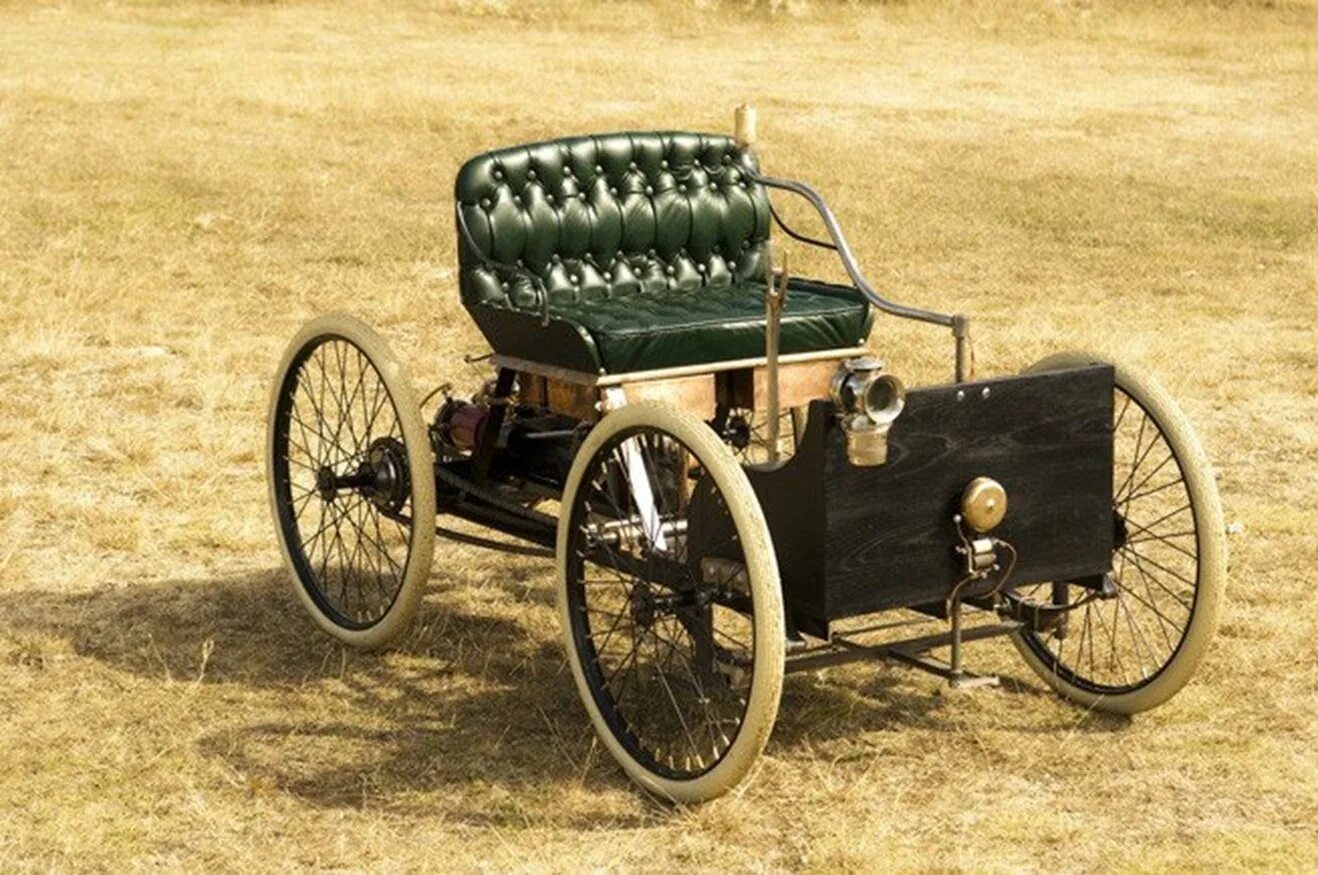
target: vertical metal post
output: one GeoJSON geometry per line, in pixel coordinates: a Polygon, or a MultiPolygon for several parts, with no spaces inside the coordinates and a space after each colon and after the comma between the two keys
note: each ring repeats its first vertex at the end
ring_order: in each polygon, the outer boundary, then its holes
{"type": "Polygon", "coordinates": [[[781,316],[787,293],[788,277],[786,251],[782,259],[783,268],[774,270],[770,261],[766,294],[766,359],[767,407],[766,440],[768,444],[768,462],[773,465],[779,461],[781,412],[779,385],[779,356],[781,316]]]}
{"type": "Polygon", "coordinates": [[[955,340],[955,381],[959,383],[968,381],[973,379],[974,364],[973,359],[973,350],[970,337],[970,322],[969,317],[959,314],[952,316],[952,327],[955,340]]]}
{"type": "MultiPolygon", "coordinates": [[[[1054,582],[1051,588],[1051,604],[1055,606],[1066,606],[1070,604],[1069,592],[1070,586],[1064,582],[1054,582]]],[[[1057,624],[1053,629],[1053,635],[1061,641],[1067,637],[1069,612],[1061,612],[1057,624]]]]}
{"type": "Polygon", "coordinates": [[[961,648],[962,643],[961,624],[961,615],[962,611],[960,597],[955,597],[950,602],[951,642],[950,669],[950,683],[955,686],[960,682],[963,674],[961,648]]]}

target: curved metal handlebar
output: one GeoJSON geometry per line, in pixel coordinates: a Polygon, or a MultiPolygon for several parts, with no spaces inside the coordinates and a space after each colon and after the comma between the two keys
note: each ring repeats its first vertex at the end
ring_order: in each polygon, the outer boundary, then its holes
{"type": "MultiPolygon", "coordinates": [[[[973,354],[969,337],[969,318],[961,314],[945,314],[895,303],[883,297],[865,280],[835,216],[820,193],[808,184],[798,181],[765,176],[747,167],[745,171],[751,180],[767,187],[789,191],[806,199],[818,212],[832,240],[832,245],[854,285],[880,311],[900,317],[951,328],[955,341],[955,381],[960,382],[970,379],[973,373],[973,354]]],[[[774,217],[792,237],[817,245],[824,242],[804,238],[788,229],[774,212],[774,217]]]]}
{"type": "Polygon", "coordinates": [[[802,182],[766,176],[747,170],[752,180],[767,187],[790,191],[806,199],[816,210],[823,221],[844,268],[853,283],[875,307],[882,311],[896,316],[954,328],[964,317],[930,311],[898,304],[883,297],[864,278],[847,241],[835,216],[819,192],[811,186],[802,182]]]}

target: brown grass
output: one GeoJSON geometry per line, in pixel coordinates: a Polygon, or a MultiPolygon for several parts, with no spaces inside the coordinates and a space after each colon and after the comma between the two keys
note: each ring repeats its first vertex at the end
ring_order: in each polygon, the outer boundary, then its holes
{"type": "MultiPolygon", "coordinates": [[[[0,5],[0,440],[7,466],[0,490],[0,868],[646,869],[1311,870],[1318,868],[1318,611],[1314,610],[1318,473],[1318,83],[1312,6],[1087,3],[564,5],[468,1],[447,5],[0,5]],[[906,301],[975,313],[981,371],[1006,374],[1057,348],[1104,347],[1159,372],[1186,407],[1219,465],[1228,519],[1241,521],[1222,631],[1198,680],[1165,708],[1129,722],[1083,713],[1048,695],[1006,644],[977,646],[971,659],[1008,679],[1002,691],[952,697],[926,676],[864,666],[789,678],[778,728],[757,777],[741,793],[695,810],[670,810],[637,794],[593,741],[558,645],[549,568],[440,545],[430,596],[404,646],[382,656],[348,654],[311,628],[287,590],[266,511],[261,456],[266,388],[281,347],[304,318],[349,308],[390,336],[420,386],[472,378],[459,356],[483,347],[455,300],[450,185],[461,159],[486,147],[564,133],[650,126],[726,130],[733,104],[757,101],[769,168],[813,180],[832,197],[876,283],[906,301]]],[[[941,334],[882,321],[873,344],[911,381],[944,378],[950,347],[941,334]]]]}

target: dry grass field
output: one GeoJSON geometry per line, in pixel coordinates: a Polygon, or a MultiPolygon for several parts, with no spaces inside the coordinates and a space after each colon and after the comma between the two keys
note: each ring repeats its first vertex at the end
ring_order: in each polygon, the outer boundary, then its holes
{"type": "MultiPolygon", "coordinates": [[[[460,1],[450,4],[0,4],[0,440],[7,470],[0,480],[0,869],[646,869],[1102,871],[1318,870],[1318,330],[1318,13],[1308,5],[1076,2],[613,4],[460,1]],[[313,629],[289,591],[269,520],[261,458],[267,385],[287,338],[314,313],[350,309],[387,335],[421,387],[478,379],[461,357],[485,348],[456,301],[451,183],[462,159],[485,148],[557,134],[643,127],[727,130],[739,101],[758,104],[766,167],[814,181],[834,202],[872,279],[904,301],[975,314],[980,373],[1010,373],[1061,347],[1101,347],[1158,372],[1184,405],[1217,463],[1228,520],[1239,521],[1221,632],[1197,680],[1164,708],[1129,721],[1085,713],[1051,696],[1005,641],[974,647],[971,662],[1004,674],[1002,689],[952,696],[930,677],[869,665],[789,677],[777,729],[760,770],[740,793],[696,809],[673,809],[638,794],[595,742],[559,646],[549,564],[439,544],[429,597],[403,645],[378,656],[346,652],[313,629]]],[[[879,321],[872,343],[910,383],[946,378],[951,344],[940,332],[879,321]]]]}

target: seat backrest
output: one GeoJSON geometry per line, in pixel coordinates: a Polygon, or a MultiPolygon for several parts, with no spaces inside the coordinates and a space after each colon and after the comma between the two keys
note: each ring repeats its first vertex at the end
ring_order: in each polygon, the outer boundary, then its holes
{"type": "Polygon", "coordinates": [[[754,157],[726,136],[676,132],[630,132],[560,139],[484,153],[468,161],[458,173],[455,195],[459,209],[481,258],[459,237],[460,290],[467,307],[484,304],[535,312],[542,306],[533,282],[492,266],[489,261],[516,265],[536,275],[546,288],[550,308],[623,295],[686,292],[762,277],[770,215],[764,187],[745,178],[745,168],[754,167],[754,157]]]}

